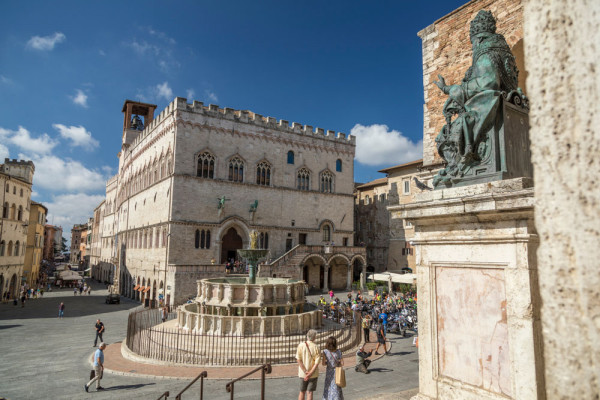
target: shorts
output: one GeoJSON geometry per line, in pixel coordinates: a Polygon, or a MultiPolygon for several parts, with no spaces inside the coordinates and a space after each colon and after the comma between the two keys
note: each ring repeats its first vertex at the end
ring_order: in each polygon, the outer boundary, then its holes
{"type": "Polygon", "coordinates": [[[318,377],[315,378],[312,378],[307,381],[305,381],[302,377],[301,379],[300,392],[307,392],[305,391],[314,392],[316,389],[318,377]]]}

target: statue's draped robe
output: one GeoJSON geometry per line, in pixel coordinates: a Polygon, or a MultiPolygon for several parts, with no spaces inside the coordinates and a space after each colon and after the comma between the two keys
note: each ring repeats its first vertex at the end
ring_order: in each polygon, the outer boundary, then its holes
{"type": "Polygon", "coordinates": [[[444,114],[449,115],[456,112],[458,116],[449,127],[445,126],[436,139],[439,154],[448,162],[447,172],[454,176],[462,169],[468,167],[461,160],[465,153],[465,149],[467,142],[472,145],[472,152],[477,156],[479,144],[487,139],[487,133],[494,127],[502,99],[502,90],[507,92],[516,89],[516,82],[511,81],[508,71],[514,64],[514,59],[507,44],[501,35],[492,35],[481,42],[475,52],[473,64],[460,85],[452,85],[449,89],[449,97],[444,106],[444,114]]]}

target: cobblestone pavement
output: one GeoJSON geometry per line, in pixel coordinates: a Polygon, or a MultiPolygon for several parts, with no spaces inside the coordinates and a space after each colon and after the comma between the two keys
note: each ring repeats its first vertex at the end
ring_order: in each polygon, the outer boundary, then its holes
{"type": "MultiPolygon", "coordinates": [[[[93,345],[95,320],[99,318],[105,323],[106,329],[104,340],[108,343],[120,342],[125,337],[127,316],[130,311],[139,307],[138,303],[122,298],[121,304],[104,304],[104,296],[108,293],[103,285],[93,284],[92,296],[73,296],[72,290],[56,290],[45,294],[43,298],[29,300],[24,307],[3,303],[0,307],[0,395],[12,400],[45,398],[54,399],[113,399],[140,398],[157,399],[164,391],[169,391],[172,399],[186,385],[186,381],[152,377],[124,376],[107,372],[102,380],[103,392],[96,392],[93,386],[88,394],[82,389],[89,376],[90,366],[89,359],[94,350],[93,345]],[[62,300],[65,304],[65,319],[57,319],[58,305],[62,300]]],[[[393,345],[392,354],[374,361],[370,369],[372,373],[368,375],[356,373],[351,369],[347,370],[347,386],[344,390],[345,399],[404,400],[415,394],[414,388],[418,386],[418,356],[410,338],[402,338],[390,335],[393,345]]],[[[266,381],[267,399],[296,399],[299,382],[297,378],[274,378],[266,381]]],[[[256,399],[260,389],[260,382],[256,380],[237,382],[235,389],[235,399],[256,399]]],[[[205,384],[205,399],[229,399],[230,394],[225,391],[225,380],[207,380],[205,384]]],[[[186,392],[185,398],[198,398],[198,385],[186,392]]],[[[323,379],[321,376],[314,399],[319,398],[323,390],[323,379]]]]}

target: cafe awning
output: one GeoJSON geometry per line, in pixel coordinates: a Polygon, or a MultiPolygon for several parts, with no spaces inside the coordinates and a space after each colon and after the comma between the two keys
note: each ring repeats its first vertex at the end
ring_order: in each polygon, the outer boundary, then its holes
{"type": "Polygon", "coordinates": [[[133,289],[135,291],[137,291],[140,287],[140,285],[136,285],[133,289]]]}
{"type": "Polygon", "coordinates": [[[143,291],[144,293],[148,292],[151,288],[150,286],[146,287],[145,287],[143,291]]]}

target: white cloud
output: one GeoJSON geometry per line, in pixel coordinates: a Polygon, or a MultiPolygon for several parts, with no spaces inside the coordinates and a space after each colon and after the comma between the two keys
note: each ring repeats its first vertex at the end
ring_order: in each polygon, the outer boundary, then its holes
{"type": "Polygon", "coordinates": [[[2,144],[0,144],[0,163],[3,163],[5,158],[9,158],[9,151],[7,147],[2,144]]]}
{"type": "Polygon", "coordinates": [[[56,32],[52,35],[42,37],[40,36],[33,36],[27,43],[27,47],[43,51],[48,51],[53,50],[56,44],[63,42],[67,38],[64,34],[60,32],[56,32]]]}
{"type": "Polygon", "coordinates": [[[105,183],[108,177],[96,170],[91,170],[87,168],[78,161],[69,159],[62,159],[51,155],[27,157],[27,155],[19,154],[20,159],[30,159],[35,163],[34,186],[58,192],[87,192],[101,190],[105,187],[105,183]]]}
{"type": "Polygon", "coordinates": [[[99,55],[102,56],[106,56],[106,53],[101,49],[99,49],[99,55]]]}
{"type": "Polygon", "coordinates": [[[156,91],[156,95],[158,98],[163,97],[165,100],[170,101],[174,98],[173,96],[173,92],[168,83],[169,82],[165,82],[157,85],[155,89],[156,91]]]}
{"type": "Polygon", "coordinates": [[[52,126],[57,130],[58,130],[61,136],[62,137],[71,141],[70,145],[74,147],[81,147],[86,150],[90,151],[99,146],[99,142],[93,138],[91,132],[87,131],[83,126],[67,126],[60,124],[53,124],[52,126]]]}
{"type": "Polygon", "coordinates": [[[376,124],[368,126],[357,124],[351,129],[351,134],[356,136],[356,160],[361,163],[367,165],[386,165],[399,164],[412,161],[417,160],[422,158],[422,140],[415,143],[398,131],[394,130],[389,130],[388,126],[376,124]]]}
{"type": "Polygon", "coordinates": [[[218,98],[216,94],[212,91],[208,89],[207,89],[204,91],[206,96],[209,100],[214,102],[218,102],[218,98]]]}
{"type": "Polygon", "coordinates": [[[152,28],[153,27],[148,27],[147,29],[150,34],[157,37],[167,43],[167,44],[174,45],[176,44],[176,41],[172,38],[167,35],[163,32],[157,31],[152,28]]]}
{"type": "Polygon", "coordinates": [[[78,89],[77,88],[75,96],[69,96],[73,102],[74,104],[79,105],[85,108],[87,108],[88,107],[87,102],[88,97],[82,90],[78,89]]]}
{"type": "Polygon", "coordinates": [[[48,209],[48,221],[50,221],[55,225],[63,226],[63,236],[69,237],[71,228],[75,224],[86,223],[88,219],[93,216],[94,208],[104,199],[104,195],[90,195],[82,193],[77,193],[73,194],[63,194],[52,197],[52,201],[43,203],[48,209]]]}
{"type": "Polygon", "coordinates": [[[21,126],[19,126],[18,130],[14,131],[6,129],[0,127],[0,137],[3,137],[4,142],[16,145],[23,150],[37,154],[47,154],[51,152],[54,147],[58,144],[58,142],[45,133],[36,138],[32,137],[29,131],[21,126]]]}
{"type": "Polygon", "coordinates": [[[0,81],[2,84],[11,85],[14,83],[11,79],[8,78],[3,75],[0,75],[0,81]]]}
{"type": "Polygon", "coordinates": [[[139,42],[136,40],[134,40],[128,45],[133,48],[134,51],[140,55],[152,54],[157,55],[160,53],[160,49],[156,46],[152,45],[145,41],[139,42]]]}
{"type": "Polygon", "coordinates": [[[187,97],[185,97],[189,100],[193,100],[193,99],[195,95],[195,91],[192,89],[187,89],[186,93],[187,97]]]}

